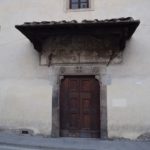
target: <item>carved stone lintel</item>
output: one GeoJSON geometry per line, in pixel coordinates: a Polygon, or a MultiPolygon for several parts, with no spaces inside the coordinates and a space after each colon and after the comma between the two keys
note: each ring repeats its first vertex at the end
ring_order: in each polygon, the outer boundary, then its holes
{"type": "Polygon", "coordinates": [[[60,74],[64,74],[65,72],[65,67],[61,67],[60,70],[60,74]]]}
{"type": "Polygon", "coordinates": [[[92,72],[92,73],[97,74],[99,74],[99,67],[93,67],[92,72]]]}
{"type": "Polygon", "coordinates": [[[64,76],[62,75],[58,77],[60,78],[59,79],[60,81],[64,79],[64,76]]]}
{"type": "Polygon", "coordinates": [[[82,73],[82,67],[81,66],[77,66],[76,68],[75,66],[75,72],[78,73],[82,73]]]}
{"type": "Polygon", "coordinates": [[[100,82],[100,76],[98,75],[96,75],[95,78],[96,79],[100,82]]]}

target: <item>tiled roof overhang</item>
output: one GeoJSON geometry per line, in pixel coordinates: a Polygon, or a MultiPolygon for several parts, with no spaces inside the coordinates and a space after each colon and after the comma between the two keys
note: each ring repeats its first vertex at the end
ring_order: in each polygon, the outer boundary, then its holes
{"type": "Polygon", "coordinates": [[[127,18],[112,19],[106,20],[97,20],[97,19],[90,21],[92,20],[84,20],[80,23],[74,20],[70,21],[61,21],[57,22],[55,21],[47,22],[49,21],[37,22],[27,22],[22,25],[16,25],[15,27],[20,31],[33,43],[34,47],[38,52],[42,52],[42,46],[45,41],[47,39],[57,35],[57,36],[62,35],[68,34],[73,35],[87,35],[85,34],[98,36],[100,37],[114,35],[118,37],[120,41],[120,51],[124,49],[125,47],[126,40],[130,39],[133,34],[140,23],[140,21],[138,20],[134,20],[133,18],[129,17],[127,18]]]}

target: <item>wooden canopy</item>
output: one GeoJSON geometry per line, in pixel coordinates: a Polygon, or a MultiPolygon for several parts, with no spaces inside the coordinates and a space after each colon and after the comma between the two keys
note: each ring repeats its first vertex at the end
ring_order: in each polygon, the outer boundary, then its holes
{"type": "Polygon", "coordinates": [[[92,20],[83,20],[82,22],[78,22],[74,20],[70,21],[61,21],[57,22],[55,21],[47,22],[49,21],[35,22],[27,22],[21,25],[16,25],[15,27],[20,31],[33,43],[34,47],[37,51],[42,53],[42,48],[43,44],[47,39],[52,38],[57,36],[72,35],[70,36],[79,35],[85,35],[83,36],[89,35],[94,36],[98,38],[109,37],[113,37],[115,36],[118,40],[119,41],[118,46],[120,51],[124,49],[126,40],[128,40],[133,34],[140,23],[140,21],[138,20],[134,20],[133,18],[129,17],[128,18],[124,18],[105,20],[96,20],[98,19],[92,20]]]}

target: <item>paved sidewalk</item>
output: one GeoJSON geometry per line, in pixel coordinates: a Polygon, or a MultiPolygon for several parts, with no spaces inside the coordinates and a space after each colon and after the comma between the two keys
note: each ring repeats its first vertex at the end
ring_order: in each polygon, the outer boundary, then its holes
{"type": "Polygon", "coordinates": [[[36,149],[51,150],[150,150],[150,142],[138,141],[132,141],[114,140],[111,141],[107,140],[92,139],[74,138],[45,138],[38,136],[21,136],[10,134],[6,134],[2,133],[1,135],[0,133],[0,144],[1,146],[5,145],[12,146],[36,149]]]}

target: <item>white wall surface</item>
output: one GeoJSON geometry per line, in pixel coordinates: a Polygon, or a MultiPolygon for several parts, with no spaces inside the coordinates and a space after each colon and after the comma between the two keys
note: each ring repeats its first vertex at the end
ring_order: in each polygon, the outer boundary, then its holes
{"type": "Polygon", "coordinates": [[[1,25],[0,34],[0,128],[16,129],[21,128],[27,128],[32,129],[36,133],[48,135],[51,130],[51,107],[52,85],[48,67],[39,66],[39,59],[38,54],[34,49],[31,43],[18,31],[13,27],[17,24],[23,24],[23,22],[61,20],[71,20],[75,19],[79,21],[86,19],[106,19],[130,16],[141,20],[141,24],[130,41],[127,44],[124,54],[123,63],[118,65],[110,65],[108,68],[108,73],[111,77],[112,83],[108,87],[108,129],[109,137],[118,136],[116,137],[135,138],[139,136],[139,135],[150,131],[150,116],[149,118],[150,111],[149,107],[150,103],[149,101],[150,97],[149,91],[150,87],[150,58],[149,60],[150,52],[150,47],[149,43],[150,35],[150,17],[149,12],[150,4],[150,0],[93,0],[93,6],[91,10],[87,11],[70,11],[66,9],[66,0],[0,0],[0,27],[1,25]]]}

